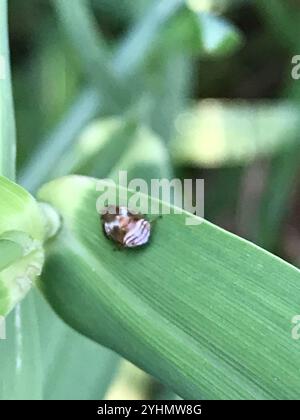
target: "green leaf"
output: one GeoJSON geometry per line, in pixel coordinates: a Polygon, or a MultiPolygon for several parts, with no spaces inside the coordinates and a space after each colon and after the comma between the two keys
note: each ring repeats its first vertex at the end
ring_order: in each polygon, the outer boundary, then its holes
{"type": "Polygon", "coordinates": [[[160,138],[147,127],[145,126],[141,126],[136,129],[135,135],[132,140],[131,147],[127,149],[121,158],[115,163],[110,172],[110,177],[116,180],[118,179],[118,170],[127,170],[128,174],[128,179],[141,178],[149,184],[151,179],[164,178],[170,178],[171,174],[169,155],[160,138]]]}
{"type": "MultiPolygon", "coordinates": [[[[43,393],[45,399],[95,399],[104,398],[108,387],[119,365],[119,358],[110,351],[80,335],[70,328],[58,318],[39,296],[35,296],[38,306],[40,333],[42,345],[42,358],[44,374],[43,393]],[[64,349],[66,357],[62,357],[62,349],[64,349]]],[[[138,128],[135,119],[130,118],[109,118],[96,120],[88,125],[81,133],[77,142],[71,151],[63,155],[53,173],[73,171],[81,173],[94,173],[105,176],[114,168],[116,172],[118,167],[128,170],[129,178],[134,176],[142,166],[144,176],[148,179],[153,173],[166,175],[169,162],[166,149],[161,145],[159,138],[144,127],[138,128]]]]}
{"type": "Polygon", "coordinates": [[[131,119],[130,120],[110,117],[110,118],[96,120],[87,125],[82,131],[78,137],[77,141],[73,148],[62,156],[58,164],[53,171],[53,177],[61,176],[70,173],[74,173],[94,175],[101,177],[106,176],[114,165],[130,145],[135,137],[137,126],[136,122],[131,119]]]}
{"type": "Polygon", "coordinates": [[[206,54],[221,55],[227,55],[235,51],[239,47],[241,46],[242,41],[242,37],[240,32],[228,21],[218,16],[208,13],[203,12],[197,14],[197,19],[199,23],[200,38],[203,50],[206,54]]]}
{"type": "Polygon", "coordinates": [[[107,349],[79,334],[68,326],[57,316],[41,296],[34,290],[35,303],[39,320],[39,332],[41,347],[41,359],[43,370],[43,381],[42,385],[43,395],[43,399],[50,400],[61,399],[72,400],[98,400],[103,398],[118,366],[117,356],[107,349]]]}
{"type": "MultiPolygon", "coordinates": [[[[0,398],[14,398],[29,399],[33,398],[58,399],[97,399],[103,397],[116,367],[116,356],[94,343],[74,332],[59,319],[53,313],[39,297],[31,293],[17,309],[7,317],[7,342],[0,342],[0,366],[1,370],[0,391],[0,398]],[[61,355],[68,348],[65,360],[61,355]],[[12,328],[16,328],[16,335],[11,334],[12,328]],[[33,388],[28,387],[28,381],[33,384],[33,388]],[[39,322],[35,322],[37,310],[39,322]],[[40,339],[42,348],[42,353],[40,358],[40,339]],[[13,376],[13,382],[9,379],[13,376]]],[[[45,220],[52,221],[45,203],[41,208],[29,194],[20,187],[4,178],[0,178],[0,212],[1,216],[0,225],[5,232],[0,237],[1,262],[13,264],[0,271],[0,314],[5,315],[27,292],[32,285],[32,281],[25,282],[26,276],[34,276],[40,272],[43,261],[43,252],[41,245],[48,228],[45,224],[45,220]],[[32,240],[30,236],[22,232],[7,232],[8,226],[26,230],[39,239],[32,240]],[[48,217],[44,220],[41,215],[48,211],[48,217]],[[10,252],[4,261],[4,251],[10,252]]],[[[56,219],[53,225],[58,225],[56,219]]],[[[50,236],[52,228],[48,232],[50,236]]]]}
{"type": "Polygon", "coordinates": [[[57,207],[64,220],[63,230],[47,245],[47,262],[39,286],[48,300],[60,316],[74,328],[96,341],[114,350],[159,379],[184,398],[233,399],[278,399],[299,398],[299,345],[291,337],[292,317],[299,312],[300,274],[297,269],[254,245],[206,222],[196,226],[185,226],[185,215],[167,214],[156,225],[150,245],[142,250],[130,249],[115,253],[113,244],[104,237],[95,205],[99,194],[96,190],[96,180],[84,177],[70,176],[46,184],[39,192],[39,198],[57,207]]]}
{"type": "Polygon", "coordinates": [[[256,241],[259,245],[272,251],[277,250],[284,217],[288,212],[294,189],[297,184],[297,178],[299,171],[300,146],[298,142],[289,149],[280,154],[274,158],[270,165],[269,174],[262,198],[261,206],[260,210],[258,232],[256,241]]]}
{"type": "Polygon", "coordinates": [[[11,239],[3,238],[0,235],[0,272],[5,268],[12,264],[13,263],[17,260],[22,257],[23,253],[23,249],[21,245],[16,242],[12,241],[11,239]]]}
{"type": "Polygon", "coordinates": [[[15,128],[13,104],[11,88],[11,81],[9,61],[9,49],[7,23],[7,1],[3,0],[0,4],[0,175],[4,175],[14,179],[15,175],[15,128]]]}
{"type": "Polygon", "coordinates": [[[169,167],[169,158],[167,150],[162,144],[160,138],[153,133],[150,129],[143,125],[139,126],[135,118],[121,118],[111,117],[93,121],[81,132],[77,141],[72,150],[66,153],[61,157],[60,161],[53,170],[53,176],[61,176],[67,173],[75,173],[85,175],[104,177],[110,173],[110,177],[116,177],[119,169],[130,171],[130,176],[135,177],[141,177],[148,180],[154,177],[166,177],[170,174],[169,167]]]}
{"type": "Polygon", "coordinates": [[[121,75],[124,77],[132,76],[143,62],[147,56],[153,44],[158,39],[160,31],[168,22],[181,8],[184,4],[184,0],[154,0],[151,5],[150,9],[145,13],[143,17],[128,34],[118,50],[113,60],[114,69],[121,75]]]}
{"type": "Polygon", "coordinates": [[[232,3],[236,2],[240,2],[240,0],[186,0],[186,3],[189,8],[195,12],[205,12],[218,13],[216,14],[223,13],[232,3]]]}
{"type": "Polygon", "coordinates": [[[95,82],[100,89],[104,97],[104,105],[112,109],[119,111],[128,103],[130,92],[126,86],[119,78],[114,75],[114,70],[110,64],[106,45],[102,36],[97,28],[97,24],[91,10],[88,0],[78,0],[70,7],[69,0],[53,0],[56,11],[64,29],[74,48],[81,60],[82,65],[90,79],[95,82]]]}
{"type": "MultiPolygon", "coordinates": [[[[70,110],[50,136],[47,136],[41,144],[34,152],[31,159],[23,170],[20,177],[21,184],[31,191],[35,191],[41,183],[45,182],[51,177],[51,173],[61,156],[65,151],[70,149],[77,135],[87,122],[94,118],[99,108],[103,108],[103,98],[99,96],[99,92],[91,88],[86,88],[79,94],[70,110]]],[[[141,17],[125,37],[116,51],[113,61],[113,72],[125,78],[129,75],[135,75],[141,63],[145,61],[153,42],[157,41],[157,36],[159,31],[178,10],[184,2],[183,0],[169,0],[162,6],[160,0],[158,0],[152,3],[149,12],[141,17]]],[[[95,41],[98,45],[103,43],[99,39],[98,33],[98,41],[95,41]]],[[[94,34],[88,35],[94,37],[94,34]]]]}
{"type": "Polygon", "coordinates": [[[3,256],[1,256],[2,263],[2,267],[0,271],[0,316],[6,316],[17,303],[24,298],[30,289],[36,278],[41,272],[44,261],[44,253],[41,241],[31,239],[28,235],[23,232],[15,231],[10,231],[0,235],[0,250],[4,244],[6,255],[6,260],[2,260],[3,256]],[[7,260],[10,256],[10,261],[7,260]]]}
{"type": "MultiPolygon", "coordinates": [[[[106,397],[106,391],[119,365],[119,358],[111,352],[77,333],[60,320],[37,295],[40,332],[42,344],[42,358],[44,370],[44,382],[43,386],[44,398],[49,399],[97,399],[106,397]],[[67,357],[62,357],[62,349],[66,350],[67,357]]],[[[88,125],[83,131],[71,152],[61,158],[61,164],[55,169],[55,173],[66,171],[74,171],[82,173],[89,173],[94,172],[106,176],[112,167],[116,173],[118,168],[127,169],[129,178],[135,176],[142,167],[144,177],[148,179],[153,173],[167,175],[169,161],[166,150],[156,136],[144,127],[137,128],[136,123],[131,119],[107,118],[96,120],[88,125]]]]}
{"type": "Polygon", "coordinates": [[[148,117],[151,122],[151,127],[167,144],[173,136],[174,132],[174,121],[189,101],[188,95],[192,82],[192,67],[193,59],[183,52],[179,52],[170,54],[166,54],[162,58],[163,51],[157,52],[156,56],[152,57],[145,69],[145,90],[151,99],[153,104],[150,116],[148,117]]]}
{"type": "Polygon", "coordinates": [[[253,104],[249,104],[242,101],[233,101],[227,102],[215,100],[204,100],[189,111],[179,116],[176,122],[177,133],[171,145],[171,153],[176,164],[188,164],[206,167],[216,167],[248,163],[260,157],[266,157],[285,149],[297,139],[299,123],[298,109],[291,103],[287,102],[274,103],[260,102],[253,104]]]}
{"type": "Polygon", "coordinates": [[[42,244],[45,236],[46,226],[40,209],[36,201],[22,188],[4,177],[0,177],[0,249],[2,249],[1,259],[0,284],[0,315],[7,315],[14,306],[26,295],[35,279],[40,274],[44,258],[44,254],[42,244]]]}
{"type": "Polygon", "coordinates": [[[51,176],[51,172],[62,155],[68,150],[70,150],[79,131],[95,116],[100,105],[100,101],[98,96],[94,90],[90,89],[85,89],[78,97],[73,105],[66,115],[53,132],[42,141],[36,148],[26,167],[21,171],[20,178],[20,183],[26,188],[31,191],[35,191],[42,182],[46,182],[51,176]]]}
{"type": "Polygon", "coordinates": [[[226,19],[206,11],[196,12],[184,7],[180,12],[172,18],[169,24],[161,33],[158,44],[153,46],[157,55],[161,56],[162,50],[170,55],[170,50],[179,51],[193,55],[221,57],[231,54],[237,50],[243,44],[243,38],[241,32],[232,24],[226,19]]]}
{"type": "Polygon", "coordinates": [[[0,177],[0,234],[12,230],[22,231],[26,233],[34,239],[41,241],[44,239],[45,233],[45,223],[43,215],[37,202],[25,189],[4,177],[0,177]]]}
{"type": "MultiPolygon", "coordinates": [[[[41,399],[41,370],[36,318],[30,295],[22,304],[18,304],[15,309],[6,319],[6,340],[0,340],[0,399],[41,399]]],[[[2,0],[0,4],[0,57],[5,59],[0,65],[1,68],[4,63],[4,78],[0,76],[0,174],[15,179],[15,130],[8,55],[7,0],[2,0]]],[[[4,178],[0,178],[0,233],[6,230],[20,229],[41,237],[43,230],[39,222],[39,217],[33,199],[22,189],[4,178]],[[36,218],[36,223],[33,227],[32,218],[36,218]]]]}
{"type": "Polygon", "coordinates": [[[6,340],[0,340],[0,368],[1,372],[0,379],[0,400],[8,400],[32,400],[42,399],[42,370],[40,349],[38,333],[38,320],[35,309],[32,293],[29,293],[26,297],[9,315],[6,319],[6,340]]]}
{"type": "Polygon", "coordinates": [[[175,14],[170,20],[169,24],[164,27],[160,33],[157,43],[152,46],[154,57],[160,62],[164,57],[163,52],[168,62],[171,56],[170,52],[175,51],[187,55],[188,52],[191,55],[196,55],[203,52],[200,37],[198,23],[193,12],[187,8],[182,8],[179,13],[175,14]]]}

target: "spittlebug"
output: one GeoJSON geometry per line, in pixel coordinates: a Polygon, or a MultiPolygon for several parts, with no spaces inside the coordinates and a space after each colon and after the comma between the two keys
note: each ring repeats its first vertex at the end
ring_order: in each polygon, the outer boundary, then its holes
{"type": "Polygon", "coordinates": [[[120,247],[133,248],[148,244],[151,232],[151,223],[141,214],[137,214],[130,212],[128,208],[124,206],[116,207],[110,206],[105,208],[102,212],[101,218],[105,235],[110,239],[117,243],[120,247]]]}

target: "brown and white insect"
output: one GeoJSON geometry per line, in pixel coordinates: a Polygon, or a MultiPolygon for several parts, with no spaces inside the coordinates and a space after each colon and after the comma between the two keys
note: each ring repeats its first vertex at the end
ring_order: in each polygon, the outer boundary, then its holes
{"type": "Polygon", "coordinates": [[[104,232],[108,238],[119,244],[120,246],[129,248],[138,247],[147,244],[149,240],[151,232],[151,223],[141,214],[135,214],[129,211],[127,207],[123,206],[118,207],[110,206],[103,210],[101,218],[104,232]]]}

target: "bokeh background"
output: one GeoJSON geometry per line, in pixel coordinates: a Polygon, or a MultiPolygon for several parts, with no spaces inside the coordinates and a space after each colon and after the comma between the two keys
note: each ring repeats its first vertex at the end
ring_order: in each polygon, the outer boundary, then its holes
{"type": "MultiPolygon", "coordinates": [[[[300,52],[300,3],[296,0],[192,0],[188,1],[116,0],[56,0],[9,0],[9,25],[18,146],[17,164],[20,182],[33,191],[37,186],[33,174],[36,167],[45,165],[45,180],[57,175],[53,166],[61,168],[58,173],[62,174],[71,158],[70,171],[102,176],[101,168],[97,168],[97,152],[83,165],[72,154],[79,141],[83,144],[90,128],[98,124],[93,135],[101,137],[108,127],[100,122],[133,118],[139,118],[163,143],[172,164],[172,177],[205,179],[205,217],[220,226],[253,241],[296,265],[300,265],[300,221],[299,159],[300,155],[299,124],[300,81],[292,79],[292,57],[300,52]]],[[[85,384],[93,390],[82,397],[123,398],[177,398],[165,388],[129,363],[122,361],[102,387],[101,377],[92,384],[85,384]]],[[[78,397],[78,390],[56,390],[52,382],[45,397],[78,397]]],[[[57,365],[50,363],[53,375],[57,365]]],[[[67,347],[58,350],[62,356],[67,347]]],[[[122,147],[116,141],[114,148],[122,147]]]]}

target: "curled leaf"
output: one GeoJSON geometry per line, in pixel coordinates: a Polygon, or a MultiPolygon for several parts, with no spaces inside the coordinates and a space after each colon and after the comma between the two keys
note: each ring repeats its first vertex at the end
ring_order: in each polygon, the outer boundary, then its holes
{"type": "MultiPolygon", "coordinates": [[[[0,315],[6,316],[17,303],[24,298],[41,272],[44,260],[44,253],[43,244],[48,236],[55,233],[54,226],[49,230],[50,213],[52,216],[52,220],[55,220],[56,214],[55,210],[50,208],[48,204],[44,206],[44,210],[30,194],[20,186],[3,177],[0,177],[0,212],[1,216],[0,221],[0,315]]],[[[55,223],[58,224],[57,218],[55,223]]]]}
{"type": "MultiPolygon", "coordinates": [[[[0,251],[4,246],[8,259],[5,266],[3,264],[0,273],[0,315],[6,316],[10,311],[19,301],[23,299],[30,289],[36,279],[41,273],[44,261],[44,252],[42,242],[32,238],[26,233],[18,231],[8,231],[0,236],[0,251]]],[[[0,257],[2,261],[3,256],[0,257]]]]}

